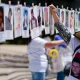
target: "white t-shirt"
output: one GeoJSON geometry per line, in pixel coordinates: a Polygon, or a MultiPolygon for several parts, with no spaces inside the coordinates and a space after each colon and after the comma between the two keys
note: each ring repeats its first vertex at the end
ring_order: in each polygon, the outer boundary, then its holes
{"type": "MultiPolygon", "coordinates": [[[[77,48],[76,47],[80,45],[80,40],[79,40],[73,36],[72,37],[69,44],[73,51],[77,48]]],[[[74,74],[70,72],[70,74],[68,80],[80,80],[80,79],[76,78],[76,77],[73,76],[74,74]]],[[[73,57],[73,59],[78,51],[80,54],[80,49],[79,49],[74,53],[75,55],[73,57]]],[[[79,73],[79,78],[80,78],[80,74],[79,73]]],[[[73,60],[72,62],[74,62],[73,60]]],[[[80,63],[80,62],[79,61],[79,63],[80,63]]],[[[71,68],[71,70],[72,70],[72,69],[71,68]]],[[[75,71],[76,71],[76,70],[75,69],[75,71]]]]}
{"type": "Polygon", "coordinates": [[[45,54],[45,50],[44,46],[47,41],[40,38],[41,37],[36,37],[38,38],[33,39],[28,46],[28,50],[27,48],[28,52],[29,65],[30,71],[35,72],[45,72],[47,68],[48,63],[47,58],[47,56],[45,54]]]}

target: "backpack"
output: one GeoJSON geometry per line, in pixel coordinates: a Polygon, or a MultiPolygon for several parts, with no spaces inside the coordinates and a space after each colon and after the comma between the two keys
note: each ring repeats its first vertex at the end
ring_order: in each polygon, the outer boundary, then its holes
{"type": "MultiPolygon", "coordinates": [[[[70,71],[72,62],[68,62],[70,63],[67,63],[64,69],[64,72],[65,76],[69,76],[70,71]]],[[[80,48],[80,45],[76,47],[74,51],[74,53],[80,48]]],[[[73,55],[74,55],[75,54],[73,54],[73,55]]]]}

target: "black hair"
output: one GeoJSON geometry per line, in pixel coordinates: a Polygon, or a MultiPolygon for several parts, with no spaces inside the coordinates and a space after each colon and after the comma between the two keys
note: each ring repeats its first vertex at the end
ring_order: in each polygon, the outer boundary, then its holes
{"type": "Polygon", "coordinates": [[[18,6],[17,11],[21,9],[19,8],[18,6]]]}

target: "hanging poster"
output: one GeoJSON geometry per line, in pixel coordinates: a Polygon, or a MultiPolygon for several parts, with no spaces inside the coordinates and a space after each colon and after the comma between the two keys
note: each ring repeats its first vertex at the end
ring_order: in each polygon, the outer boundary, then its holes
{"type": "Polygon", "coordinates": [[[22,38],[28,38],[29,36],[29,8],[27,7],[22,7],[22,38]]]}
{"type": "Polygon", "coordinates": [[[5,32],[5,36],[6,40],[12,40],[13,38],[13,6],[9,5],[5,5],[4,8],[4,16],[5,14],[4,18],[5,22],[4,21],[5,32]]]}
{"type": "Polygon", "coordinates": [[[50,35],[53,35],[54,33],[54,20],[52,15],[51,14],[50,12],[49,14],[49,21],[50,31],[50,35]]]}
{"type": "Polygon", "coordinates": [[[76,32],[78,29],[78,11],[75,11],[74,14],[74,24],[75,26],[74,27],[76,32]]]}
{"type": "Polygon", "coordinates": [[[65,9],[60,9],[60,20],[63,25],[65,25],[65,9]]]}
{"type": "Polygon", "coordinates": [[[65,26],[69,31],[69,10],[65,10],[65,26]]]}
{"type": "Polygon", "coordinates": [[[50,30],[49,23],[49,7],[43,7],[43,12],[44,22],[45,30],[45,34],[50,34],[50,30]]]}
{"type": "Polygon", "coordinates": [[[4,6],[0,6],[0,43],[5,42],[5,38],[4,25],[4,6]]]}
{"type": "MultiPolygon", "coordinates": [[[[57,8],[57,13],[60,19],[60,8],[57,8]]],[[[59,33],[57,29],[56,28],[56,33],[59,33]]]]}
{"type": "Polygon", "coordinates": [[[41,36],[42,34],[42,7],[38,6],[37,10],[38,8],[38,15],[37,20],[38,18],[38,22],[39,32],[41,36]]]}
{"type": "Polygon", "coordinates": [[[69,30],[71,34],[74,34],[74,10],[70,10],[72,11],[69,11],[69,30]]]}
{"type": "Polygon", "coordinates": [[[78,31],[80,31],[80,12],[78,12],[78,31]]]}
{"type": "Polygon", "coordinates": [[[37,37],[40,36],[39,28],[38,23],[38,17],[37,19],[38,15],[38,11],[37,6],[33,6],[35,7],[31,7],[29,10],[29,15],[30,13],[29,19],[30,17],[29,21],[30,25],[30,29],[31,37],[32,39],[37,37]]]}
{"type": "Polygon", "coordinates": [[[21,35],[22,23],[22,6],[21,5],[17,5],[15,6],[14,7],[14,34],[15,38],[22,36],[21,35]]]}

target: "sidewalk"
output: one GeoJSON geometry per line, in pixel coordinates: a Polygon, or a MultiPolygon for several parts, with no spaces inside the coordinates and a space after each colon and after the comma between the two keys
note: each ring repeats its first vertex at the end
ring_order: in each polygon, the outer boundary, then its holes
{"type": "MultiPolygon", "coordinates": [[[[22,55],[26,55],[27,57],[27,46],[25,45],[0,45],[0,59],[4,59],[8,57],[7,56],[10,58],[14,57],[13,58],[16,56],[23,56],[23,58],[19,59],[13,59],[12,62],[7,62],[1,63],[0,61],[0,65],[3,65],[3,67],[0,67],[0,79],[3,80],[8,80],[12,79],[16,77],[16,79],[14,80],[20,79],[24,77],[26,79],[21,79],[24,80],[31,80],[31,74],[28,68],[21,68],[15,67],[16,68],[12,67],[9,67],[12,65],[17,66],[21,64],[21,66],[23,62],[24,63],[26,61],[26,57],[22,55]],[[17,64],[16,62],[14,65],[14,63],[16,60],[17,64]],[[6,65],[7,67],[8,68],[5,67],[6,65]]],[[[55,76],[56,78],[56,74],[51,74],[53,75],[48,75],[46,78],[46,80],[56,80],[55,76]]],[[[25,66],[25,64],[29,64],[27,63],[26,63],[22,65],[25,66]]],[[[28,58],[27,59],[28,61],[28,58]]]]}

